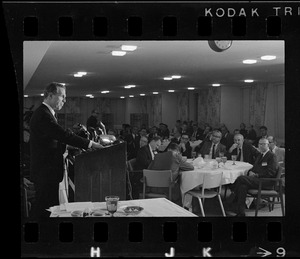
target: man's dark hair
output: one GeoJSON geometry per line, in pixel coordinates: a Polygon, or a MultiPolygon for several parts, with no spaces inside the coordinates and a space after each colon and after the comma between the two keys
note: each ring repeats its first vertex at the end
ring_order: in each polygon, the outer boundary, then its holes
{"type": "Polygon", "coordinates": [[[55,94],[53,95],[57,94],[57,88],[60,88],[58,87],[66,89],[65,85],[60,83],[54,82],[53,82],[51,83],[45,88],[44,93],[44,99],[46,99],[49,95],[50,94],[55,94]]]}
{"type": "Polygon", "coordinates": [[[260,129],[263,129],[267,131],[267,127],[265,126],[261,126],[260,129]]]}
{"type": "Polygon", "coordinates": [[[180,151],[180,148],[178,144],[173,142],[171,142],[168,146],[168,150],[173,150],[180,151]]]}
{"type": "Polygon", "coordinates": [[[155,136],[147,141],[150,143],[152,141],[158,142],[156,141],[161,140],[161,137],[159,136],[155,136]]]}

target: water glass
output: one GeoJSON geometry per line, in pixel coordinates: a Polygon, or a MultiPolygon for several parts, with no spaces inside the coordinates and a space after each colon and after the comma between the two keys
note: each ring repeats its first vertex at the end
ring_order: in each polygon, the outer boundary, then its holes
{"type": "Polygon", "coordinates": [[[113,218],[113,214],[117,211],[117,209],[119,198],[118,196],[113,196],[113,195],[111,196],[107,196],[105,197],[106,205],[108,211],[112,216],[113,218]]]}

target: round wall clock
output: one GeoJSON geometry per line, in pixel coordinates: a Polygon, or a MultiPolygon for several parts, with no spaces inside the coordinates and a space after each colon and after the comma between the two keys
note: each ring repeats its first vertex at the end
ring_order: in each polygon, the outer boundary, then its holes
{"type": "Polygon", "coordinates": [[[208,43],[211,49],[217,52],[221,52],[226,50],[231,47],[232,43],[232,41],[230,40],[214,40],[212,41],[208,41],[208,43]]]}

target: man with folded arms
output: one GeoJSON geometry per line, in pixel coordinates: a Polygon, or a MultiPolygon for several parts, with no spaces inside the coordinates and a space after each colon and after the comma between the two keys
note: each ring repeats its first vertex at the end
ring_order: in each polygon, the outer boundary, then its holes
{"type": "Polygon", "coordinates": [[[257,149],[250,144],[245,142],[244,141],[244,136],[241,134],[236,134],[234,137],[234,144],[229,148],[227,156],[229,160],[230,158],[231,160],[231,155],[237,155],[237,159],[235,160],[239,161],[248,162],[246,163],[254,164],[255,161],[257,157],[260,153],[257,149]]]}
{"type": "MultiPolygon", "coordinates": [[[[257,158],[252,169],[249,171],[247,176],[239,176],[236,180],[233,185],[233,202],[237,203],[237,216],[245,216],[245,203],[248,189],[258,189],[259,183],[259,178],[275,178],[276,176],[277,163],[276,158],[274,153],[269,150],[269,141],[265,138],[261,138],[258,145],[261,153],[257,158]]],[[[273,183],[263,182],[261,187],[264,189],[268,189],[272,188],[273,183]]]]}
{"type": "MultiPolygon", "coordinates": [[[[180,171],[187,171],[194,170],[194,166],[186,161],[180,154],[180,148],[178,144],[174,143],[170,143],[167,149],[167,152],[159,153],[155,156],[154,160],[149,165],[148,169],[153,170],[172,170],[172,180],[174,183],[172,190],[172,201],[178,205],[182,206],[181,194],[180,190],[179,181],[180,171]]],[[[152,192],[159,193],[165,193],[165,190],[162,188],[153,188],[152,192]]]]}

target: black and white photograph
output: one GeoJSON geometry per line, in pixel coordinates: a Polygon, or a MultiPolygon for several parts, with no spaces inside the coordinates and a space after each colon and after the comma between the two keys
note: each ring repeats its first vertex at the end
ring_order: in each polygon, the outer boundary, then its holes
{"type": "Polygon", "coordinates": [[[144,41],[23,41],[23,117],[23,145],[24,215],[30,218],[53,217],[285,217],[285,45],[283,40],[196,40],[144,41]]]}

